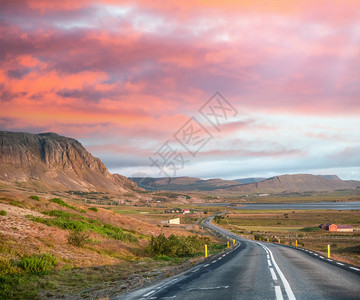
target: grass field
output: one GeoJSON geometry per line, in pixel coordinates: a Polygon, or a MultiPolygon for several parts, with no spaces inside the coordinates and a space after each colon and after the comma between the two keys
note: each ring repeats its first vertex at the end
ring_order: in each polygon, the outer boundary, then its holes
{"type": "Polygon", "coordinates": [[[360,266],[360,216],[359,211],[310,210],[297,211],[281,210],[242,210],[240,214],[239,211],[232,211],[228,214],[220,221],[219,225],[245,237],[252,239],[255,237],[265,240],[276,241],[280,240],[282,244],[294,245],[298,241],[299,246],[321,252],[326,255],[327,249],[327,245],[331,245],[332,257],[355,265],[360,266]],[[352,225],[356,231],[351,233],[331,232],[319,229],[318,224],[329,223],[352,225]]]}

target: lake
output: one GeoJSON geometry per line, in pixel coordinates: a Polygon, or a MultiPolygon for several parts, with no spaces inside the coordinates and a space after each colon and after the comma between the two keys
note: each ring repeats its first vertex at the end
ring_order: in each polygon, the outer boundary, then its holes
{"type": "MultiPolygon", "coordinates": [[[[323,209],[342,210],[360,210],[360,201],[356,201],[352,202],[327,202],[305,203],[250,203],[246,204],[242,203],[237,203],[243,206],[234,207],[232,208],[239,209],[278,209],[301,210],[323,209]]],[[[228,206],[230,203],[215,203],[213,204],[203,204],[203,206],[228,206]]]]}

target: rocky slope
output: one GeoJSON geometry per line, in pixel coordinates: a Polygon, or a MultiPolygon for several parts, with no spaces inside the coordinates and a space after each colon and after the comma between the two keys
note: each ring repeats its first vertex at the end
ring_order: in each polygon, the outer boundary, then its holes
{"type": "Polygon", "coordinates": [[[20,132],[10,132],[0,131],[0,181],[8,183],[16,183],[23,186],[54,190],[102,191],[115,192],[123,192],[133,189],[137,189],[136,184],[132,182],[125,177],[117,174],[113,175],[109,173],[105,166],[100,159],[93,157],[77,140],[52,133],[33,134],[20,132]]]}

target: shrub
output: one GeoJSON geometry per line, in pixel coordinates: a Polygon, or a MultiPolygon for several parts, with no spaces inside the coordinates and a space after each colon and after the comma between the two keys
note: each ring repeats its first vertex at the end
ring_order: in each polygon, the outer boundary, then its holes
{"type": "Polygon", "coordinates": [[[75,230],[71,230],[71,231],[67,238],[69,244],[73,245],[77,247],[83,247],[85,244],[89,242],[89,235],[85,233],[81,233],[80,231],[75,230]]]}
{"type": "Polygon", "coordinates": [[[6,216],[7,214],[7,212],[3,210],[0,210],[0,215],[2,216],[6,216]]]}
{"type": "Polygon", "coordinates": [[[173,257],[187,257],[196,255],[197,253],[201,253],[205,244],[209,243],[210,239],[207,237],[199,237],[194,235],[185,237],[183,236],[178,236],[171,234],[167,239],[164,234],[161,234],[156,237],[152,236],[149,244],[146,250],[151,254],[157,256],[161,255],[173,257]]]}
{"type": "Polygon", "coordinates": [[[32,195],[28,198],[38,201],[40,201],[39,197],[35,195],[32,195]]]}
{"type": "Polygon", "coordinates": [[[98,212],[98,209],[95,207],[89,207],[91,208],[87,208],[90,210],[96,212],[98,212]]]}
{"type": "Polygon", "coordinates": [[[59,198],[54,198],[49,201],[52,202],[64,207],[71,208],[69,209],[78,210],[73,206],[69,205],[59,198]]]}
{"type": "Polygon", "coordinates": [[[23,257],[18,264],[18,266],[26,272],[33,273],[41,273],[51,271],[57,264],[57,258],[49,254],[44,254],[40,255],[36,255],[23,257]]]}
{"type": "Polygon", "coordinates": [[[255,234],[254,237],[255,240],[258,240],[265,241],[266,239],[263,235],[259,234],[255,234]]]}
{"type": "Polygon", "coordinates": [[[223,220],[224,220],[224,217],[219,215],[216,215],[214,218],[215,223],[219,223],[218,224],[223,220]]]}

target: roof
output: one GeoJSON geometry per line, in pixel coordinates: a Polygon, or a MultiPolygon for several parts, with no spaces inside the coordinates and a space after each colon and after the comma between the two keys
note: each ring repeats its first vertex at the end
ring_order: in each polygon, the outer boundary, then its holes
{"type": "Polygon", "coordinates": [[[353,227],[350,225],[338,225],[338,229],[345,228],[343,229],[347,228],[351,229],[353,227]]]}

